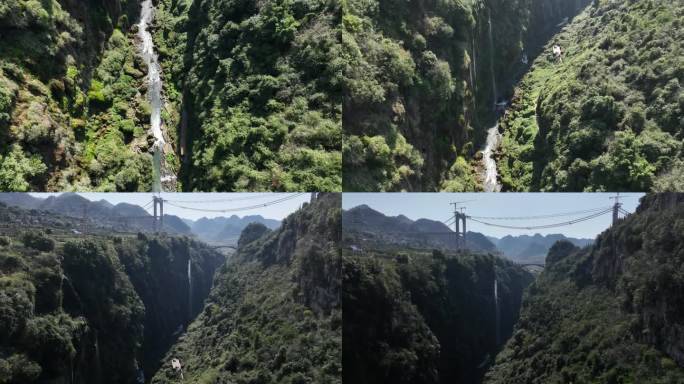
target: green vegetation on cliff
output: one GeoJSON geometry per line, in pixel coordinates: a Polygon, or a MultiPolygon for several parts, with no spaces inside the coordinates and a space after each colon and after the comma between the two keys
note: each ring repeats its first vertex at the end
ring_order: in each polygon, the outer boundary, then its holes
{"type": "Polygon", "coordinates": [[[472,160],[484,142],[486,125],[494,122],[493,102],[514,76],[524,69],[520,62],[523,51],[532,55],[534,47],[564,15],[571,17],[585,1],[539,0],[407,1],[403,2],[382,0],[343,0],[342,5],[342,45],[345,59],[343,108],[344,112],[344,190],[355,191],[402,190],[443,190],[456,191],[477,190],[481,188],[476,173],[477,161],[472,160]]]}
{"type": "Polygon", "coordinates": [[[172,84],[166,84],[167,94],[178,112],[171,120],[187,133],[187,161],[183,176],[189,190],[300,190],[341,191],[341,101],[339,35],[339,6],[335,1],[319,0],[295,1],[286,0],[250,1],[244,2],[199,0],[194,2],[162,0],[159,5],[156,36],[164,70],[172,84]]]}
{"type": "Polygon", "coordinates": [[[197,314],[202,305],[189,307],[189,294],[186,274],[188,259],[192,260],[193,283],[192,296],[194,302],[201,303],[208,295],[214,271],[223,261],[223,256],[205,246],[186,238],[147,236],[88,236],[71,234],[69,219],[55,216],[0,207],[0,217],[6,222],[21,226],[32,225],[33,229],[17,230],[15,234],[0,237],[0,383],[19,384],[54,382],[92,383],[132,383],[143,371],[149,375],[158,368],[159,360],[177,337],[174,332],[197,314]],[[43,230],[35,224],[39,222],[43,224],[43,230]]]}
{"type": "Polygon", "coordinates": [[[681,1],[655,0],[622,1],[603,0],[588,9],[550,42],[545,54],[539,57],[516,90],[511,109],[502,122],[504,136],[499,167],[505,189],[554,191],[681,190],[684,167],[684,94],[682,86],[684,82],[684,5],[681,1]],[[557,62],[550,53],[552,44],[559,44],[564,51],[563,62],[557,62]]]}
{"type": "Polygon", "coordinates": [[[389,252],[372,251],[361,254],[345,254],[343,261],[343,283],[342,300],[344,315],[343,377],[345,383],[479,383],[501,345],[510,335],[518,316],[524,288],[531,282],[533,276],[511,262],[492,255],[460,253],[446,255],[438,251],[405,250],[389,252]],[[498,288],[500,319],[498,333],[494,293],[495,280],[498,288]]]}
{"type": "MultiPolygon", "coordinates": [[[[339,296],[340,276],[341,196],[332,194],[322,196],[286,218],[279,229],[272,231],[261,224],[252,224],[244,230],[238,243],[238,250],[216,274],[214,286],[202,312],[167,355],[166,362],[178,357],[183,365],[183,375],[186,381],[200,384],[227,383],[293,384],[302,383],[332,384],[341,382],[341,339],[342,315],[339,296]]],[[[167,363],[155,376],[151,383],[177,383],[180,375],[167,363]]]]}
{"type": "Polygon", "coordinates": [[[130,0],[76,2],[64,0],[6,0],[0,7],[0,147],[0,189],[17,191],[34,190],[56,190],[145,191],[150,189],[151,157],[146,153],[149,113],[143,85],[144,69],[133,43],[134,31],[130,28],[139,11],[139,2],[130,0]]]}
{"type": "MultiPolygon", "coordinates": [[[[339,50],[339,4],[327,0],[247,2],[188,0],[183,1],[159,0],[152,30],[162,66],[163,95],[162,126],[168,134],[164,163],[172,173],[182,173],[183,188],[194,190],[294,190],[341,191],[341,54],[339,50]]],[[[84,2],[69,0],[5,0],[0,7],[0,190],[27,191],[97,190],[102,191],[149,191],[152,185],[150,111],[147,95],[147,68],[140,55],[137,31],[141,4],[140,0],[96,0],[84,2]]]]}
{"type": "Polygon", "coordinates": [[[528,384],[549,383],[679,383],[684,381],[684,343],[680,332],[684,325],[684,210],[684,194],[647,195],[636,212],[600,235],[592,246],[580,250],[567,242],[559,242],[550,250],[546,262],[546,269],[529,288],[524,300],[520,321],[506,347],[497,357],[496,366],[487,374],[486,383],[528,384]]]}

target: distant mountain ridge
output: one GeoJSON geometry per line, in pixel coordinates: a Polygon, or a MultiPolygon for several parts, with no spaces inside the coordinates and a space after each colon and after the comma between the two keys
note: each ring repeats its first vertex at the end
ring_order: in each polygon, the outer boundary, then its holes
{"type": "MultiPolygon", "coordinates": [[[[387,216],[365,205],[361,205],[342,212],[343,233],[355,233],[361,235],[360,241],[368,243],[374,242],[381,243],[388,243],[396,245],[402,245],[422,247],[433,247],[449,249],[456,249],[456,238],[454,233],[448,226],[441,222],[427,219],[419,219],[414,221],[402,215],[394,217],[387,216]]],[[[495,252],[497,247],[481,233],[466,232],[467,248],[474,251],[495,252]]]]}
{"type": "MultiPolygon", "coordinates": [[[[103,224],[129,228],[134,230],[153,231],[153,217],[147,211],[138,205],[127,203],[121,203],[114,205],[104,200],[94,201],[89,200],[75,193],[63,193],[59,195],[42,198],[33,197],[27,194],[13,193],[0,193],[0,201],[8,205],[26,209],[34,209],[57,213],[67,216],[87,219],[103,224]]],[[[165,231],[173,233],[191,235],[191,228],[178,217],[171,215],[164,215],[163,225],[165,231]]]]}
{"type": "Polygon", "coordinates": [[[546,235],[536,234],[531,236],[527,235],[514,236],[508,235],[500,239],[492,237],[489,238],[506,257],[514,261],[519,262],[544,263],[547,254],[550,248],[558,241],[566,240],[578,247],[584,247],[592,243],[593,239],[579,238],[571,238],[561,234],[552,234],[546,235]]]}
{"type": "MultiPolygon", "coordinates": [[[[391,217],[373,209],[367,205],[360,205],[343,212],[343,225],[345,233],[350,232],[367,235],[354,238],[354,242],[383,242],[398,245],[435,247],[451,249],[456,249],[455,238],[451,229],[442,222],[422,218],[414,221],[403,215],[391,217]],[[371,239],[370,234],[376,235],[371,239]],[[430,233],[425,235],[420,233],[430,233]]],[[[592,243],[592,239],[566,237],[564,234],[505,236],[499,239],[476,232],[468,231],[466,234],[467,248],[474,251],[499,252],[509,259],[519,263],[544,263],[548,251],[557,241],[566,240],[579,247],[583,247],[592,243]]],[[[363,244],[353,244],[357,247],[363,248],[363,244]]]]}
{"type": "MultiPolygon", "coordinates": [[[[59,195],[40,198],[23,193],[0,193],[0,202],[25,209],[33,209],[52,212],[71,217],[82,218],[86,217],[97,222],[111,225],[115,227],[120,226],[136,230],[153,231],[152,215],[138,205],[127,203],[121,203],[114,205],[104,200],[94,201],[89,200],[75,193],[63,193],[59,195]]],[[[196,221],[165,214],[163,222],[165,231],[175,233],[189,235],[193,234],[202,240],[210,242],[236,242],[244,228],[249,224],[254,222],[263,224],[272,230],[280,227],[280,221],[272,219],[266,219],[259,215],[245,216],[241,218],[235,215],[230,217],[202,218],[196,221]]]]}
{"type": "Polygon", "coordinates": [[[248,225],[252,223],[259,223],[264,225],[270,229],[277,229],[281,223],[279,220],[265,218],[260,215],[253,215],[245,216],[241,218],[236,215],[229,217],[224,217],[208,218],[204,217],[195,221],[185,220],[186,224],[188,224],[193,232],[201,239],[208,241],[237,241],[243,229],[248,225]]]}

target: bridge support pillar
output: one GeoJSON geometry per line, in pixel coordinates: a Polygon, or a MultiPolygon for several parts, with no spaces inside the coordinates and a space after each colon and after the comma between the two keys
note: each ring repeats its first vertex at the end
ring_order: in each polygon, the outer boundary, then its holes
{"type": "Polygon", "coordinates": [[[466,224],[466,214],[456,211],[454,213],[455,222],[454,223],[455,227],[456,243],[456,247],[459,249],[466,249],[466,231],[467,233],[466,224]]]}
{"type": "Polygon", "coordinates": [[[160,229],[163,233],[164,229],[164,212],[163,203],[164,201],[160,196],[158,200],[159,201],[160,209],[160,229]]]}
{"type": "Polygon", "coordinates": [[[154,217],[153,218],[153,230],[156,231],[157,229],[157,219],[158,215],[157,208],[157,198],[155,195],[153,198],[153,207],[154,205],[153,213],[154,217]]]}
{"type": "Polygon", "coordinates": [[[163,225],[163,219],[164,215],[163,208],[163,203],[164,201],[162,197],[153,196],[154,213],[153,222],[153,229],[156,233],[164,230],[163,225]],[[156,208],[159,207],[159,211],[158,208],[156,208]]]}

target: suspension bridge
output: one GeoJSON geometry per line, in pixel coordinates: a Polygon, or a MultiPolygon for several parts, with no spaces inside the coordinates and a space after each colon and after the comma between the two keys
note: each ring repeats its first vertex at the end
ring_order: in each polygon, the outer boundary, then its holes
{"type": "MultiPolygon", "coordinates": [[[[620,200],[621,196],[619,195],[609,198],[615,201],[610,205],[602,206],[589,209],[543,214],[519,216],[481,216],[466,214],[466,204],[472,201],[452,202],[454,212],[445,220],[440,222],[450,228],[453,224],[453,231],[383,231],[382,234],[397,235],[412,237],[442,236],[453,239],[456,249],[467,249],[467,230],[469,221],[475,222],[482,225],[513,230],[536,230],[557,228],[579,224],[612,213],[612,225],[622,218],[632,214],[623,208],[620,200]],[[539,221],[549,221],[554,219],[559,219],[550,223],[531,225],[525,225],[524,222],[539,221]],[[515,222],[522,222],[523,224],[514,225],[515,222]]],[[[545,268],[543,263],[517,263],[522,267],[545,268]]]]}
{"type": "Polygon", "coordinates": [[[210,247],[213,249],[229,249],[236,250],[237,248],[237,246],[235,245],[214,245],[210,247]]]}
{"type": "Polygon", "coordinates": [[[445,235],[451,235],[456,237],[457,248],[466,248],[467,222],[469,220],[486,226],[516,230],[529,230],[550,229],[568,226],[580,223],[597,218],[606,214],[612,213],[612,226],[620,219],[620,215],[625,217],[631,214],[623,208],[619,195],[609,198],[615,202],[611,205],[582,210],[539,215],[517,216],[504,216],[500,217],[490,216],[481,216],[469,215],[465,213],[465,202],[457,202],[451,203],[454,207],[453,215],[441,222],[447,226],[454,225],[454,232],[444,232],[445,235]],[[547,224],[529,225],[512,225],[506,223],[512,221],[530,221],[543,219],[547,220],[557,218],[569,218],[562,221],[547,224]]]}
{"type": "MultiPolygon", "coordinates": [[[[233,203],[239,201],[255,200],[269,198],[273,198],[273,194],[262,194],[254,196],[248,196],[232,198],[203,200],[197,199],[186,200],[166,199],[158,195],[153,196],[151,201],[144,205],[143,209],[153,209],[153,213],[151,217],[153,221],[155,231],[163,230],[164,224],[164,203],[177,208],[194,211],[210,213],[227,213],[252,210],[263,208],[291,200],[306,194],[308,192],[301,192],[299,193],[294,193],[265,202],[256,204],[252,203],[244,203],[250,205],[244,205],[236,207],[222,208],[203,208],[192,205],[195,204],[210,204],[233,203]]],[[[317,199],[318,193],[312,192],[310,203],[317,199]]]]}
{"type": "MultiPolygon", "coordinates": [[[[164,198],[159,194],[152,195],[151,200],[139,207],[148,212],[152,209],[151,214],[146,215],[106,216],[108,217],[96,216],[89,210],[91,201],[84,201],[82,209],[82,215],[65,215],[71,219],[69,223],[59,223],[58,227],[50,227],[51,236],[57,239],[68,239],[85,235],[108,236],[112,235],[125,236],[136,236],[141,228],[159,233],[165,231],[164,218],[164,210],[165,204],[187,210],[205,212],[223,213],[256,210],[285,202],[307,194],[309,192],[273,196],[273,193],[253,194],[238,197],[217,199],[196,199],[181,200],[164,198]],[[212,204],[219,207],[210,209],[194,206],[198,204],[212,204]],[[256,204],[256,200],[267,200],[256,204]]],[[[25,223],[20,226],[10,224],[0,223],[0,235],[16,236],[24,232],[28,229],[43,230],[52,223],[25,223]]],[[[236,249],[235,245],[227,244],[210,244],[209,246],[215,249],[236,249]]],[[[310,203],[318,198],[319,193],[311,193],[310,203]]]]}

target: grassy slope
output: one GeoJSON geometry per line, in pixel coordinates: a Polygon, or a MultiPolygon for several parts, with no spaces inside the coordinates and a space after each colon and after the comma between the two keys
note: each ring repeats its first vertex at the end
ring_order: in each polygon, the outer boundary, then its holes
{"type": "MultiPolygon", "coordinates": [[[[235,256],[217,272],[214,287],[202,313],[192,324],[166,357],[165,362],[176,356],[183,363],[185,380],[195,383],[319,383],[324,384],[341,383],[341,311],[339,301],[339,279],[340,195],[322,196],[318,201],[287,217],[280,229],[271,232],[261,225],[252,224],[243,231],[235,256]]],[[[176,383],[179,375],[172,371],[170,364],[165,364],[152,381],[152,383],[176,383]]]]}
{"type": "Polygon", "coordinates": [[[672,167],[682,162],[683,95],[680,84],[684,79],[681,26],[684,21],[684,7],[678,2],[654,0],[631,1],[600,1],[598,6],[591,7],[551,41],[518,87],[508,116],[503,119],[504,136],[499,167],[504,187],[513,190],[565,190],[569,191],[596,190],[644,190],[669,187],[673,177],[658,179],[672,167]],[[549,52],[553,44],[560,44],[565,52],[563,63],[555,63],[549,52]]]}
{"type": "Polygon", "coordinates": [[[668,201],[672,196],[650,197],[649,208],[640,208],[640,213],[633,215],[599,236],[594,245],[582,251],[566,242],[558,243],[551,249],[547,258],[547,268],[530,288],[524,300],[522,314],[513,336],[505,348],[497,357],[496,365],[487,375],[486,383],[608,383],[677,383],[684,380],[684,359],[681,353],[682,339],[676,335],[684,324],[682,313],[682,252],[684,241],[682,237],[682,200],[676,208],[668,201]],[[616,238],[617,250],[613,254],[612,235],[616,238]]]}

